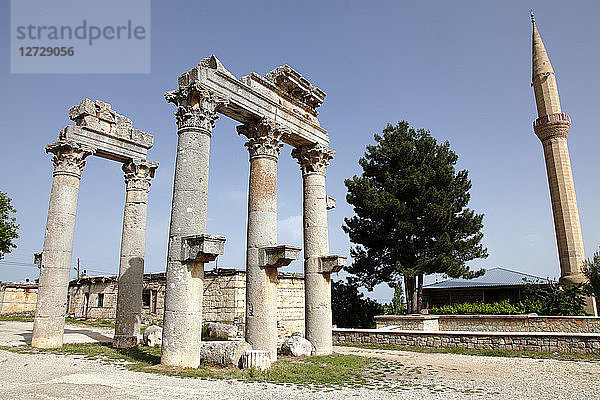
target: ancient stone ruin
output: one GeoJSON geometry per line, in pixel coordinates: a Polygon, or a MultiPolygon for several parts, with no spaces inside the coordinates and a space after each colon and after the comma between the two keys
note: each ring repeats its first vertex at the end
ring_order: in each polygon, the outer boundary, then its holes
{"type": "MultiPolygon", "coordinates": [[[[245,339],[254,349],[244,358],[246,364],[265,367],[277,358],[277,310],[278,268],[286,266],[300,257],[301,248],[277,243],[277,164],[281,149],[285,143],[293,147],[291,154],[299,162],[303,183],[303,219],[305,298],[305,335],[319,355],[332,353],[331,274],[345,266],[346,257],[329,254],[327,212],[335,202],[325,194],[325,173],[334,152],[328,148],[328,132],[319,125],[317,109],[323,102],[325,94],[289,66],[278,67],[263,77],[254,73],[238,79],[225,69],[216,57],[211,56],[180,76],[178,89],[165,94],[166,100],[175,104],[178,139],[168,248],[161,363],[166,366],[199,367],[200,361],[204,265],[224,253],[225,237],[206,233],[210,138],[219,113],[241,122],[237,133],[246,137],[250,165],[246,270],[246,300],[245,339]]],[[[41,267],[39,293],[36,309],[32,347],[58,347],[62,341],[79,184],[86,156],[95,155],[123,163],[127,192],[123,226],[114,347],[133,347],[139,341],[145,245],[147,191],[159,163],[146,161],[146,153],[153,143],[152,136],[133,128],[130,120],[114,112],[106,102],[85,100],[68,112],[75,124],[62,130],[57,141],[45,149],[54,154],[54,176],[41,267]]]]}
{"type": "Polygon", "coordinates": [[[334,152],[328,149],[328,133],[319,125],[316,108],[321,105],[326,94],[288,66],[278,67],[263,77],[254,73],[238,79],[225,69],[216,57],[212,56],[179,77],[179,89],[166,93],[165,99],[178,107],[175,113],[178,129],[178,141],[168,253],[162,356],[161,363],[168,366],[195,367],[199,366],[202,316],[202,291],[204,264],[222,254],[225,237],[206,234],[208,176],[210,140],[215,121],[220,113],[240,122],[238,133],[247,137],[250,165],[246,270],[246,315],[245,338],[253,349],[268,352],[273,362],[277,356],[277,325],[276,312],[277,270],[299,257],[301,248],[277,243],[277,163],[281,148],[285,143],[293,146],[292,156],[297,159],[301,167],[304,185],[304,218],[305,319],[306,338],[315,346],[316,354],[329,354],[332,350],[332,328],[330,273],[340,269],[345,262],[345,257],[330,255],[328,247],[327,216],[327,198],[325,190],[325,171],[334,152]]]}
{"type": "Polygon", "coordinates": [[[79,185],[86,157],[94,155],[122,163],[126,187],[126,200],[124,213],[118,287],[117,310],[114,340],[115,347],[129,347],[136,346],[140,331],[148,190],[159,163],[146,160],[146,154],[153,144],[153,136],[133,128],[131,120],[113,111],[108,103],[85,99],[69,110],[69,117],[76,123],[63,128],[56,142],[46,146],[46,152],[53,154],[54,171],[43,250],[41,257],[39,285],[32,340],[32,347],[45,348],[58,347],[62,345],[71,259],[73,244],[79,185]]]}

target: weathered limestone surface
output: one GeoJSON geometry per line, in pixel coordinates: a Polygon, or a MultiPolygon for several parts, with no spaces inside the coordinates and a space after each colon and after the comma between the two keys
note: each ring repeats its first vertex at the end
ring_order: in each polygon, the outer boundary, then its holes
{"type": "Polygon", "coordinates": [[[39,287],[31,346],[39,348],[50,348],[62,346],[68,286],[76,216],[79,184],[86,157],[94,153],[94,149],[89,147],[65,140],[61,140],[46,147],[46,151],[54,154],[53,158],[54,170],[42,259],[39,282],[39,287]]]}
{"type": "Polygon", "coordinates": [[[165,298],[162,353],[161,363],[168,366],[188,367],[197,368],[201,360],[199,350],[201,341],[203,284],[204,264],[208,259],[189,261],[182,261],[183,238],[203,234],[206,230],[210,139],[214,122],[217,118],[216,107],[223,104],[225,100],[211,92],[190,86],[180,87],[178,90],[166,93],[164,98],[177,106],[176,116],[178,127],[178,140],[167,261],[167,284],[165,298]]]}
{"type": "Polygon", "coordinates": [[[200,61],[199,65],[179,76],[179,84],[180,88],[192,85],[214,92],[229,100],[218,107],[217,111],[243,124],[250,123],[265,118],[286,128],[290,132],[282,138],[284,142],[293,146],[297,146],[317,143],[327,145],[329,141],[327,131],[320,126],[316,110],[322,103],[326,94],[289,66],[281,66],[268,73],[263,77],[255,73],[250,74],[239,79],[225,69],[219,60],[213,55],[200,61]]]}
{"type": "Polygon", "coordinates": [[[327,198],[325,186],[325,171],[334,154],[332,150],[320,145],[296,148],[292,152],[292,156],[297,159],[301,167],[303,180],[303,216],[305,295],[305,320],[306,338],[314,345],[316,355],[332,354],[332,340],[331,287],[330,274],[334,271],[333,266],[337,262],[326,262],[325,266],[332,269],[324,268],[323,259],[329,255],[327,215],[327,198]]]}
{"type": "Polygon", "coordinates": [[[306,339],[299,336],[293,336],[287,339],[286,339],[281,348],[281,354],[291,356],[297,357],[302,356],[311,356],[313,352],[314,348],[311,342],[306,339]]]}
{"type": "Polygon", "coordinates": [[[144,331],[143,338],[143,343],[148,346],[153,347],[160,346],[162,342],[162,328],[157,325],[152,325],[147,327],[144,331]]]}
{"type": "Polygon", "coordinates": [[[158,162],[153,162],[137,160],[133,160],[123,165],[126,185],[126,201],[124,209],[124,214],[120,262],[115,331],[112,345],[119,348],[126,348],[136,346],[139,340],[141,320],[143,276],[144,272],[145,245],[148,193],[152,179],[158,166],[158,162]]]}
{"type": "Polygon", "coordinates": [[[200,350],[200,358],[202,365],[211,365],[223,367],[240,367],[240,359],[245,352],[252,350],[252,347],[246,342],[242,340],[234,340],[232,341],[205,341],[201,343],[200,350]]]}
{"type": "Polygon", "coordinates": [[[283,145],[280,140],[284,133],[279,126],[263,119],[257,122],[238,127],[238,132],[248,137],[247,147],[250,155],[250,164],[248,208],[247,246],[246,269],[246,341],[251,344],[253,349],[269,351],[272,361],[277,359],[277,270],[279,258],[276,254],[277,260],[269,260],[269,250],[276,247],[277,241],[277,163],[280,149],[283,145]]]}
{"type": "Polygon", "coordinates": [[[272,359],[271,359],[269,351],[263,350],[248,350],[243,353],[241,357],[241,368],[246,369],[253,368],[258,369],[263,371],[269,369],[271,366],[272,359]]]}

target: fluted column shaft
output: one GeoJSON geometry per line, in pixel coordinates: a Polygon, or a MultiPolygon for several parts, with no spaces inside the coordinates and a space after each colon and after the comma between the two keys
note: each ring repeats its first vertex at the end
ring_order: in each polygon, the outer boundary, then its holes
{"type": "Polygon", "coordinates": [[[54,169],[42,258],[32,340],[31,347],[44,348],[62,347],[69,277],[75,227],[79,185],[86,157],[93,154],[93,149],[65,140],[60,140],[46,147],[46,151],[54,154],[53,159],[54,169]]]}
{"type": "Polygon", "coordinates": [[[301,147],[293,150],[292,156],[297,158],[302,170],[303,184],[303,222],[304,256],[305,298],[305,336],[313,344],[317,355],[331,354],[332,349],[331,281],[329,272],[322,272],[320,267],[321,257],[329,255],[328,229],[327,218],[327,203],[325,171],[334,152],[323,146],[316,145],[309,147],[301,147]]]}
{"type": "Polygon", "coordinates": [[[246,269],[246,314],[245,335],[246,341],[252,345],[253,349],[270,351],[271,361],[277,360],[277,268],[261,265],[260,254],[261,248],[277,245],[277,165],[280,149],[283,145],[280,141],[281,134],[275,126],[264,121],[238,127],[238,132],[248,137],[247,147],[249,152],[250,162],[248,206],[247,246],[246,269]]]}
{"type": "Polygon", "coordinates": [[[210,140],[217,115],[215,111],[219,101],[213,93],[192,87],[187,87],[165,94],[166,100],[177,105],[178,140],[167,261],[167,283],[165,301],[161,364],[169,366],[198,368],[200,360],[199,346],[201,341],[204,262],[182,262],[182,237],[206,233],[210,140]]]}
{"type": "Polygon", "coordinates": [[[126,185],[126,200],[124,210],[117,301],[115,331],[113,342],[113,347],[124,348],[137,346],[140,334],[145,248],[148,191],[158,163],[141,160],[133,160],[123,165],[124,174],[126,185]]]}

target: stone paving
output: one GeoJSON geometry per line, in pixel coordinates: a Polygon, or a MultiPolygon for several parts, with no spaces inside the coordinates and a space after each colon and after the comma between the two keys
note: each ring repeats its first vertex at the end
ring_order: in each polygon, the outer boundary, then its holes
{"type": "MultiPolygon", "coordinates": [[[[290,384],[248,383],[236,381],[179,378],[126,370],[122,365],[87,359],[83,356],[68,356],[49,354],[21,354],[0,350],[0,398],[15,399],[105,399],[110,396],[132,399],[146,399],[167,398],[192,399],[216,396],[221,399],[371,399],[600,399],[600,362],[563,361],[540,359],[491,357],[381,350],[371,350],[347,347],[333,347],[336,353],[353,354],[372,358],[372,363],[364,378],[349,382],[342,388],[299,386],[290,384]]],[[[0,322],[0,345],[21,345],[30,340],[32,323],[14,322],[0,322]]],[[[93,342],[110,340],[110,329],[69,325],[65,331],[65,342],[93,342]]]]}

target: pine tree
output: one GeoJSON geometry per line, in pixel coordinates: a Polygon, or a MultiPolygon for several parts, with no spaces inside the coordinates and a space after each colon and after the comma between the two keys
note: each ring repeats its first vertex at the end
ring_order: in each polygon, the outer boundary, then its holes
{"type": "Polygon", "coordinates": [[[347,269],[361,285],[371,289],[382,281],[393,287],[403,278],[406,292],[407,311],[411,313],[418,312],[421,307],[421,294],[424,274],[442,273],[452,277],[471,278],[482,275],[484,271],[471,271],[465,263],[474,259],[487,257],[487,250],[481,245],[483,214],[477,214],[467,207],[470,197],[471,183],[466,170],[456,171],[455,167],[458,157],[450,148],[449,142],[438,144],[428,131],[410,128],[408,122],[403,121],[394,126],[390,124],[383,130],[383,136],[375,135],[376,145],[368,145],[364,156],[358,161],[364,172],[345,181],[348,191],[347,200],[354,208],[355,216],[345,219],[343,229],[349,236],[351,242],[357,245],[350,250],[354,262],[347,269]]]}

